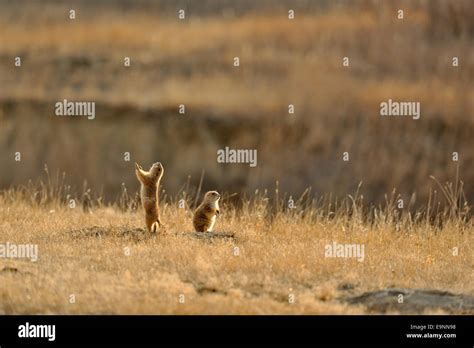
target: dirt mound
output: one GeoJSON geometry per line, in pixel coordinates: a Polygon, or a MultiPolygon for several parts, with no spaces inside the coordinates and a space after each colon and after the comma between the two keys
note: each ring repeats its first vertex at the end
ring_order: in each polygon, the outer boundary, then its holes
{"type": "MultiPolygon", "coordinates": [[[[111,226],[109,227],[93,226],[76,229],[68,232],[72,237],[80,239],[85,238],[107,238],[105,237],[131,239],[136,241],[140,241],[157,235],[149,233],[144,228],[132,228],[124,226],[122,227],[111,226]]],[[[230,232],[181,232],[175,234],[178,236],[191,237],[207,241],[220,240],[235,240],[234,234],[230,232]]]]}
{"type": "Polygon", "coordinates": [[[134,240],[139,241],[144,239],[148,236],[145,230],[141,228],[117,227],[108,227],[92,226],[74,230],[68,232],[75,238],[81,239],[84,238],[95,238],[114,237],[125,238],[134,240]]]}
{"type": "Polygon", "coordinates": [[[206,240],[204,241],[224,240],[235,241],[235,238],[236,239],[234,234],[230,232],[184,232],[179,235],[190,237],[193,237],[199,239],[206,240]]]}

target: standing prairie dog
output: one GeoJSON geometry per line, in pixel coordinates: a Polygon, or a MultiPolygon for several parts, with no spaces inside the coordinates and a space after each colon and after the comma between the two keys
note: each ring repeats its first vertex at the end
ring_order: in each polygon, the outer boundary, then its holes
{"type": "Polygon", "coordinates": [[[145,211],[146,224],[148,231],[156,233],[162,225],[160,220],[159,201],[159,189],[160,181],[164,173],[164,169],[161,163],[157,162],[152,165],[149,171],[144,171],[141,166],[135,163],[135,172],[138,179],[141,184],[140,195],[142,205],[145,211]]]}
{"type": "Polygon", "coordinates": [[[197,232],[211,232],[216,220],[216,216],[220,214],[218,202],[221,196],[217,191],[208,191],[205,195],[203,201],[195,211],[193,219],[193,223],[194,227],[197,232]]]}

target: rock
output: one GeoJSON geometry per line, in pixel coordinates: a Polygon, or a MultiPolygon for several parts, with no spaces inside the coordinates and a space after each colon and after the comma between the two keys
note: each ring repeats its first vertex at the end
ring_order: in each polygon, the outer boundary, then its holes
{"type": "Polygon", "coordinates": [[[358,296],[352,297],[346,297],[342,300],[351,304],[360,304],[366,306],[370,312],[383,313],[390,311],[396,311],[405,314],[411,313],[414,314],[419,314],[428,309],[440,309],[453,314],[474,314],[474,297],[469,295],[455,294],[449,292],[436,290],[391,288],[383,290],[368,292],[358,296]],[[403,295],[403,303],[399,303],[400,295],[403,295]]]}

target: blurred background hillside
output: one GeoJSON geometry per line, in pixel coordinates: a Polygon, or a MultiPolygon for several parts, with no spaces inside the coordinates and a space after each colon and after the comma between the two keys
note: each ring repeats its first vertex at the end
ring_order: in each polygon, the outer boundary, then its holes
{"type": "Polygon", "coordinates": [[[164,188],[173,196],[191,178],[191,185],[197,185],[204,169],[204,189],[243,193],[265,188],[273,189],[278,179],[281,190],[298,197],[310,185],[317,194],[331,193],[340,197],[353,193],[362,180],[365,201],[380,202],[395,186],[406,200],[415,192],[420,203],[435,186],[428,178],[432,174],[441,181],[454,180],[458,163],[468,199],[474,202],[474,2],[470,0],[390,1],[247,0],[113,1],[0,1],[0,189],[36,180],[44,175],[44,164],[48,164],[50,172],[66,172],[68,182],[80,190],[85,179],[93,190],[113,200],[119,193],[123,182],[132,192],[139,188],[132,168],[135,161],[146,167],[158,160],[165,165],[164,188]],[[387,99],[421,102],[421,119],[379,117],[379,104],[387,99]],[[96,102],[96,119],[59,117],[54,114],[54,104],[63,100],[96,102]],[[219,164],[216,160],[216,150],[226,147],[258,150],[258,165],[254,169],[245,164],[219,164]],[[178,9],[186,9],[186,20],[178,20],[178,9]],[[342,67],[342,57],[350,57],[350,67],[342,67]],[[13,65],[16,56],[22,57],[21,69],[13,65]],[[404,9],[404,20],[397,20],[397,9],[404,9]],[[76,20],[69,20],[69,9],[76,10],[76,20]],[[288,20],[288,9],[295,10],[295,20],[288,20]],[[124,57],[131,57],[131,67],[124,68],[124,57]],[[295,115],[288,114],[288,104],[295,104],[295,115]],[[233,67],[234,56],[240,57],[240,68],[233,67]],[[184,115],[177,113],[180,103],[187,107],[184,115]],[[341,159],[345,150],[351,155],[348,163],[341,159]],[[459,67],[452,67],[453,56],[459,57],[459,67]],[[459,152],[459,162],[452,162],[453,151],[459,152]],[[131,152],[131,162],[124,161],[124,152],[131,152]],[[16,162],[13,155],[21,151],[21,162],[16,162]]]}

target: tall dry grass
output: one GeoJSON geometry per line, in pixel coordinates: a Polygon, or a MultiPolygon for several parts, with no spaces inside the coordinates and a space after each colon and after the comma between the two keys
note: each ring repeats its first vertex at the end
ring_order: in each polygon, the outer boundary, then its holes
{"type": "MultiPolygon", "coordinates": [[[[95,196],[87,189],[75,196],[59,177],[16,189],[2,191],[0,195],[0,242],[38,244],[39,260],[35,263],[17,259],[0,259],[0,313],[20,313],[172,313],[195,314],[291,313],[344,314],[373,312],[361,305],[349,305],[345,299],[369,291],[392,288],[436,289],[473,295],[472,270],[473,224],[468,218],[470,210],[462,195],[462,184],[448,185],[440,188],[450,202],[441,206],[429,206],[415,213],[404,212],[396,207],[396,193],[388,196],[385,206],[365,208],[361,190],[339,202],[327,197],[312,200],[310,190],[295,200],[296,209],[288,209],[288,197],[276,188],[275,192],[256,191],[251,197],[240,198],[240,204],[233,203],[231,195],[225,195],[214,238],[192,235],[191,215],[196,193],[185,187],[180,194],[172,199],[167,195],[162,202],[162,218],[168,229],[167,233],[153,237],[144,232],[143,212],[136,207],[135,195],[124,190],[114,204],[104,204],[101,199],[84,204],[84,194],[95,196]],[[362,262],[349,258],[330,259],[324,256],[325,246],[334,242],[365,245],[365,256],[362,262]],[[179,208],[179,199],[186,201],[184,208],[179,208]],[[78,200],[72,209],[70,199],[78,200]]],[[[426,309],[423,313],[443,313],[443,309],[426,309]]],[[[400,312],[395,306],[389,313],[400,312]]],[[[421,314],[415,308],[410,313],[421,314]]],[[[460,309],[455,313],[469,313],[460,309]]]]}

